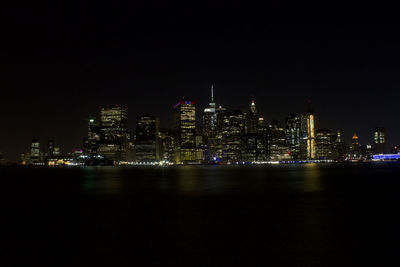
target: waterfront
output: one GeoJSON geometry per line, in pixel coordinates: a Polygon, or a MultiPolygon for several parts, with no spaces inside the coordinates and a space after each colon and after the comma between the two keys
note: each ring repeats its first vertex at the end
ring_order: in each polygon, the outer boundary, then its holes
{"type": "Polygon", "coordinates": [[[8,249],[15,254],[14,262],[31,265],[37,263],[53,265],[90,265],[105,264],[111,266],[127,265],[152,266],[231,266],[235,264],[255,266],[331,266],[396,265],[396,256],[400,239],[398,205],[400,198],[400,165],[391,163],[376,163],[372,164],[319,164],[255,166],[180,166],[167,168],[151,167],[22,168],[0,168],[6,209],[7,233],[10,238],[8,249]]]}

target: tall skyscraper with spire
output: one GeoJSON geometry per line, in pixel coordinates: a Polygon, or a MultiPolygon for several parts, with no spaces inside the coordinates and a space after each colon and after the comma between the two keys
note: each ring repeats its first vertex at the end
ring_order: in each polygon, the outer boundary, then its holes
{"type": "Polygon", "coordinates": [[[245,143],[245,148],[242,154],[242,160],[251,161],[257,161],[258,149],[257,139],[258,139],[257,133],[258,125],[258,116],[256,107],[255,102],[256,101],[252,100],[248,111],[246,114],[246,132],[244,137],[245,143]]]}
{"type": "Polygon", "coordinates": [[[206,160],[211,160],[216,154],[215,148],[216,128],[217,124],[216,105],[214,101],[214,88],[212,84],[211,86],[211,97],[209,105],[204,109],[203,122],[204,125],[203,130],[203,141],[207,148],[206,155],[206,160]]]}

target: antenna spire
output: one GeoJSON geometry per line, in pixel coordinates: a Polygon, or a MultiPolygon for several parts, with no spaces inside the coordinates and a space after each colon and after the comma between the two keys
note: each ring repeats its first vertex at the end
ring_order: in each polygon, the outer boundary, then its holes
{"type": "Polygon", "coordinates": [[[211,84],[211,102],[214,102],[213,87],[213,84],[211,84]]]}

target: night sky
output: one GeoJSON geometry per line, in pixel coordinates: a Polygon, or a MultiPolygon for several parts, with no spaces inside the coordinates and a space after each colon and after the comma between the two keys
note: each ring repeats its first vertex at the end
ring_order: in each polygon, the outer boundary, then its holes
{"type": "Polygon", "coordinates": [[[377,19],[373,14],[360,15],[361,10],[354,8],[339,16],[333,8],[310,9],[305,13],[296,8],[289,9],[273,4],[267,7],[218,6],[196,6],[148,5],[118,5],[104,2],[58,4],[33,4],[29,6],[10,6],[2,19],[1,80],[0,78],[2,126],[0,132],[0,149],[7,159],[17,160],[21,153],[29,150],[31,139],[38,136],[44,144],[49,139],[54,139],[64,153],[82,147],[82,138],[87,136],[87,119],[92,115],[97,115],[100,106],[115,103],[128,105],[129,111],[129,125],[133,129],[136,116],[147,113],[159,116],[163,127],[172,127],[172,107],[183,95],[197,101],[198,113],[208,104],[210,83],[214,84],[216,102],[230,108],[247,108],[254,95],[258,110],[267,120],[278,119],[282,126],[285,118],[291,111],[299,113],[307,109],[307,99],[311,99],[317,122],[317,128],[341,129],[348,144],[355,130],[364,144],[372,141],[372,131],[375,126],[387,127],[389,145],[400,142],[400,126],[398,122],[400,73],[400,52],[399,25],[377,19]]]}

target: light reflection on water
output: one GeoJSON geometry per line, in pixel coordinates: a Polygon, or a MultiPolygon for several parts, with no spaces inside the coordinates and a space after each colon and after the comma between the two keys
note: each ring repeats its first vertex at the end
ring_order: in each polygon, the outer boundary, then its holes
{"type": "Polygon", "coordinates": [[[176,188],[179,193],[191,195],[198,191],[201,188],[202,184],[199,180],[198,172],[199,170],[195,168],[192,167],[194,166],[182,166],[180,170],[175,174],[177,174],[176,181],[176,188]]]}
{"type": "Polygon", "coordinates": [[[121,169],[112,167],[87,167],[84,173],[82,186],[84,190],[89,192],[98,191],[103,193],[108,194],[118,193],[122,188],[121,180],[123,177],[121,174],[121,169]]]}
{"type": "Polygon", "coordinates": [[[151,167],[144,167],[140,168],[132,167],[89,167],[83,169],[83,179],[81,183],[81,188],[84,192],[93,193],[115,194],[120,193],[132,193],[155,192],[166,194],[192,195],[234,193],[247,191],[248,192],[263,193],[268,192],[291,192],[296,191],[309,193],[321,191],[325,190],[323,179],[329,173],[331,168],[326,168],[316,164],[306,164],[302,165],[264,166],[180,166],[167,168],[151,167]]]}
{"type": "Polygon", "coordinates": [[[305,172],[303,184],[305,193],[306,192],[312,192],[323,191],[323,187],[321,181],[321,171],[319,166],[315,163],[310,163],[312,164],[306,164],[305,167],[305,172]]]}

